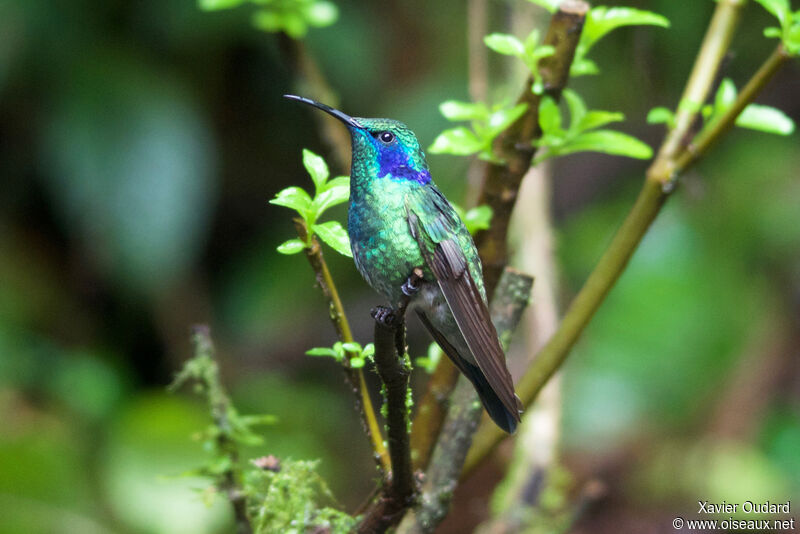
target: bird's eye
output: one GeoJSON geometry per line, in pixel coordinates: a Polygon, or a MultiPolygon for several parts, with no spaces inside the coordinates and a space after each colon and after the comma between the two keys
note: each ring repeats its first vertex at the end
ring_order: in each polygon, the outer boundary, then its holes
{"type": "Polygon", "coordinates": [[[392,142],[395,138],[394,134],[388,131],[383,131],[378,134],[378,139],[385,144],[388,144],[392,142]]]}

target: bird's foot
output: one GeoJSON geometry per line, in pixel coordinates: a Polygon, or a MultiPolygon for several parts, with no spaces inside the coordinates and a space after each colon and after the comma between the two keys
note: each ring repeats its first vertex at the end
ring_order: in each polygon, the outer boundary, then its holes
{"type": "Polygon", "coordinates": [[[385,306],[377,306],[371,310],[371,315],[375,321],[386,327],[391,328],[395,326],[397,320],[397,316],[395,312],[392,308],[385,306]]]}
{"type": "Polygon", "coordinates": [[[417,267],[403,284],[401,287],[403,294],[407,297],[411,297],[419,291],[421,286],[420,283],[423,279],[423,274],[421,268],[417,267]]]}

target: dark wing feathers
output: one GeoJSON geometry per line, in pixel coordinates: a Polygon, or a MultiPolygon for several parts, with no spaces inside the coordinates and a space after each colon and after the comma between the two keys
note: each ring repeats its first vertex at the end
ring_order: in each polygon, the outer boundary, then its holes
{"type": "MultiPolygon", "coordinates": [[[[434,197],[434,205],[439,211],[438,215],[427,213],[426,225],[409,205],[407,210],[411,232],[419,244],[427,264],[434,274],[464,338],[474,358],[489,384],[505,407],[519,421],[519,402],[514,392],[512,379],[505,365],[505,356],[481,293],[470,272],[464,254],[456,241],[461,225],[458,219],[453,220],[450,210],[442,209],[440,201],[446,202],[439,192],[439,198],[434,197]]],[[[442,345],[446,352],[448,347],[442,345]]]]}

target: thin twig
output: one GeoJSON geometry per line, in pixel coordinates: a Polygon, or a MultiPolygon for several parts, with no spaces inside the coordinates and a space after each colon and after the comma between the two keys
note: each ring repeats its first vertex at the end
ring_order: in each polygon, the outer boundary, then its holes
{"type": "MultiPolygon", "coordinates": [[[[464,460],[483,411],[472,384],[462,375],[451,397],[451,405],[444,423],[441,436],[434,449],[426,475],[419,506],[407,516],[398,528],[398,534],[431,533],[447,514],[454,489],[457,485],[464,460]]],[[[496,295],[491,307],[492,320],[501,339],[507,339],[518,323],[529,301],[533,278],[510,268],[506,268],[497,288],[496,295]]]]}
{"type": "MultiPolygon", "coordinates": [[[[685,155],[689,149],[680,145],[691,129],[698,112],[685,109],[679,113],[675,128],[667,136],[656,159],[647,171],[643,187],[634,205],[606,251],[568,309],[558,330],[539,353],[534,362],[517,385],[517,390],[524,405],[529,406],[550,378],[563,363],[578,338],[616,282],[673,188],[678,171],[686,171],[716,139],[727,131],[727,126],[714,127],[700,134],[698,141],[703,141],[699,152],[697,142],[691,156],[685,155]]],[[[720,0],[683,95],[691,95],[695,102],[704,102],[710,93],[715,75],[729,45],[740,14],[741,0],[720,0]]],[[[772,54],[747,85],[742,98],[720,118],[718,125],[731,125],[745,105],[753,100],[785,59],[772,54]]],[[[504,436],[487,425],[479,430],[465,464],[465,475],[491,452],[504,436]]]]}
{"type": "MultiPolygon", "coordinates": [[[[315,275],[317,282],[327,302],[329,310],[329,316],[339,339],[343,343],[350,343],[354,341],[346,315],[337,290],[322,253],[321,247],[315,235],[310,246],[304,250],[315,275]]],[[[369,395],[362,369],[355,369],[345,364],[344,371],[346,380],[355,397],[356,408],[361,417],[365,432],[371,441],[376,462],[383,471],[389,471],[389,460],[388,453],[384,444],[372,401],[369,395]]],[[[299,238],[303,241],[307,241],[307,229],[303,220],[296,217],[295,224],[299,238]]],[[[347,351],[347,364],[356,354],[347,351]]]]}
{"type": "MultiPolygon", "coordinates": [[[[495,143],[495,150],[505,163],[487,165],[484,183],[478,203],[490,206],[494,212],[490,228],[476,234],[476,243],[481,258],[487,295],[491,297],[507,262],[507,242],[508,226],[521,182],[529,168],[535,151],[531,141],[541,136],[538,115],[539,104],[545,95],[558,99],[566,84],[589,4],[580,0],[565,0],[551,19],[544,43],[555,48],[555,54],[541,60],[539,67],[545,89],[542,95],[532,93],[533,79],[529,77],[517,103],[528,103],[527,112],[498,137],[495,143]]],[[[446,399],[458,379],[458,370],[448,361],[441,361],[431,378],[426,392],[421,400],[412,435],[416,464],[422,468],[426,466],[446,412],[446,399]]]]}

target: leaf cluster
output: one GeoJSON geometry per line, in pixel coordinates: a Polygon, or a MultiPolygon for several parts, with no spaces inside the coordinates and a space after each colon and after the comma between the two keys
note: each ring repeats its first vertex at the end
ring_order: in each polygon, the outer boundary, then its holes
{"type": "Polygon", "coordinates": [[[353,368],[361,368],[365,365],[366,361],[372,361],[375,351],[374,343],[370,343],[363,347],[358,342],[349,342],[345,343],[337,342],[331,347],[317,347],[307,350],[306,354],[310,356],[316,356],[331,357],[341,363],[348,362],[349,366],[353,368]],[[348,353],[354,355],[347,360],[348,353]]]}
{"type": "Polygon", "coordinates": [[[306,35],[310,27],[323,27],[331,25],[338,19],[338,7],[333,3],[326,0],[198,0],[199,8],[208,11],[215,11],[237,7],[245,3],[251,3],[259,6],[257,11],[253,15],[253,23],[257,28],[269,32],[283,32],[294,38],[301,38],[306,35]]]}
{"type": "Polygon", "coordinates": [[[295,254],[311,246],[315,233],[320,239],[342,255],[352,257],[349,239],[346,231],[339,221],[317,222],[325,211],[348,200],[349,196],[349,177],[342,176],[331,179],[328,167],[323,158],[309,150],[303,149],[303,163],[315,186],[315,193],[313,198],[303,188],[292,186],[282,190],[269,203],[293,209],[305,223],[307,230],[306,240],[295,238],[282,243],[277,249],[281,254],[295,254]]]}
{"type": "Polygon", "coordinates": [[[534,164],[554,157],[582,151],[591,151],[642,159],[649,159],[652,155],[652,150],[648,145],[633,137],[618,131],[600,128],[610,123],[624,120],[624,114],[620,112],[589,110],[579,95],[572,90],[566,89],[562,92],[570,114],[570,125],[565,128],[562,123],[561,111],[555,100],[549,97],[544,97],[539,108],[539,121],[543,135],[533,143],[541,149],[534,159],[534,164]]]}
{"type": "Polygon", "coordinates": [[[770,13],[778,19],[779,27],[769,27],[764,30],[764,36],[772,38],[777,38],[781,40],[787,52],[792,55],[800,55],[800,10],[792,12],[789,0],[755,0],[770,13]]]}
{"type": "MultiPolygon", "coordinates": [[[[789,135],[794,132],[795,126],[794,121],[779,109],[764,105],[754,104],[748,104],[736,119],[735,125],[744,128],[780,135],[789,135]]],[[[679,109],[687,109],[694,112],[699,111],[704,121],[704,128],[709,128],[725,114],[735,103],[738,93],[733,81],[726,77],[721,83],[715,95],[713,102],[703,105],[685,100],[679,104],[679,109]]],[[[675,112],[663,107],[657,107],[650,110],[647,117],[647,121],[652,124],[665,123],[671,130],[675,124],[675,112]]]]}

